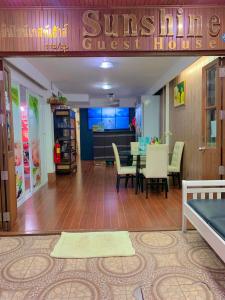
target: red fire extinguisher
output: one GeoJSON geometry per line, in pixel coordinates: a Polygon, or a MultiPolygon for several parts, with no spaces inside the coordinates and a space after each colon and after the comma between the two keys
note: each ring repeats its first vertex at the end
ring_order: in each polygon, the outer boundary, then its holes
{"type": "Polygon", "coordinates": [[[58,141],[56,141],[54,148],[54,160],[55,164],[59,164],[61,161],[61,154],[60,156],[61,152],[60,145],[58,141]]]}

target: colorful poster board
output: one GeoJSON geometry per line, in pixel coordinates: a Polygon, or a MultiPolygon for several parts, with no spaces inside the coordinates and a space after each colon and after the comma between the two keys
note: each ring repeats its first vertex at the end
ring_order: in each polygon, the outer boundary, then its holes
{"type": "Polygon", "coordinates": [[[20,97],[19,86],[15,84],[12,84],[11,88],[12,100],[13,119],[14,135],[14,148],[15,160],[16,182],[16,190],[17,198],[18,200],[23,193],[24,191],[24,186],[23,165],[23,156],[22,143],[22,139],[21,126],[19,126],[21,123],[20,99],[20,97]]]}
{"type": "Polygon", "coordinates": [[[39,108],[38,97],[29,93],[28,94],[28,100],[29,122],[29,138],[31,150],[31,172],[32,182],[33,188],[34,188],[38,187],[41,183],[41,176],[40,155],[40,150],[39,129],[39,108]]]}

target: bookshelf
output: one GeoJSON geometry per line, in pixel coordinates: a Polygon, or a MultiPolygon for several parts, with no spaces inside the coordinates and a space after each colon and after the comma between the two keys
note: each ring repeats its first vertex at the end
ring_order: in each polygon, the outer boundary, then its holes
{"type": "Polygon", "coordinates": [[[76,160],[76,131],[75,112],[69,108],[67,109],[56,109],[54,112],[54,134],[55,144],[58,139],[60,146],[60,153],[61,159],[60,163],[56,163],[56,173],[70,173],[76,171],[77,167],[76,160]]]}

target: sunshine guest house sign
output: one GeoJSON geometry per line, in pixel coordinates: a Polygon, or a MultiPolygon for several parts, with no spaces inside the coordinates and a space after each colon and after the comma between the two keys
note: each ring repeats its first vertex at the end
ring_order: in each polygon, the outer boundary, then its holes
{"type": "Polygon", "coordinates": [[[216,50],[222,53],[225,48],[225,7],[147,7],[143,8],[130,8],[104,9],[98,10],[92,9],[88,10],[76,9],[24,9],[19,10],[7,9],[0,10],[0,51],[11,54],[22,52],[26,53],[33,52],[59,52],[63,53],[68,52],[74,53],[108,51],[114,52],[119,51],[133,52],[138,51],[150,52],[197,51],[195,52],[216,50]]]}

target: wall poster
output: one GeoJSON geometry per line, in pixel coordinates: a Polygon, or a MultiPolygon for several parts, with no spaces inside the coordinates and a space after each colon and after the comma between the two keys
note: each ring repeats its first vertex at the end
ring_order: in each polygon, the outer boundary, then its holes
{"type": "Polygon", "coordinates": [[[183,81],[179,83],[174,87],[174,105],[175,107],[180,106],[185,104],[185,81],[183,81]]]}
{"type": "Polygon", "coordinates": [[[21,126],[19,126],[21,122],[20,100],[20,90],[18,85],[14,84],[13,83],[11,87],[12,101],[13,119],[14,135],[14,146],[15,160],[16,182],[16,192],[17,198],[18,200],[23,193],[24,191],[23,161],[22,140],[21,126]]]}
{"type": "Polygon", "coordinates": [[[30,93],[28,93],[28,97],[29,117],[29,136],[31,151],[31,172],[32,184],[33,188],[37,188],[41,183],[41,176],[40,155],[40,149],[39,128],[39,112],[38,97],[30,93]]]}

